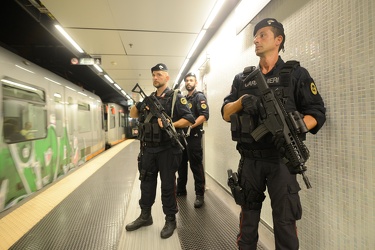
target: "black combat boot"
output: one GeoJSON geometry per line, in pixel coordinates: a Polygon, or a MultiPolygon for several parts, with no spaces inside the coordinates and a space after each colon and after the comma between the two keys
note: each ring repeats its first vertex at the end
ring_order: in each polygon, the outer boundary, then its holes
{"type": "Polygon", "coordinates": [[[196,199],[194,203],[194,207],[197,208],[203,207],[202,206],[204,203],[204,196],[198,195],[196,195],[196,199]]]}
{"type": "Polygon", "coordinates": [[[172,215],[166,215],[165,219],[166,221],[164,226],[161,232],[161,238],[165,239],[168,238],[173,235],[173,233],[176,227],[176,218],[174,214],[172,215]]]}
{"type": "Polygon", "coordinates": [[[139,229],[140,227],[152,225],[153,223],[153,221],[151,213],[151,208],[143,208],[139,217],[134,221],[126,225],[126,230],[129,231],[133,231],[139,229]]]}

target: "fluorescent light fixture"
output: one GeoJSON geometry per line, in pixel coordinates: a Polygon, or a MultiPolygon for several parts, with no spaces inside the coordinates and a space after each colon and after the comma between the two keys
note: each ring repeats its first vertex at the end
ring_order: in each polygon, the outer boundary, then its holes
{"type": "Polygon", "coordinates": [[[104,76],[110,83],[114,83],[114,82],[109,76],[105,74],[104,76]]]}
{"type": "Polygon", "coordinates": [[[58,29],[61,34],[75,47],[78,52],[83,53],[84,53],[84,52],[76,42],[70,37],[60,25],[55,25],[56,29],[58,29]]]}
{"type": "Polygon", "coordinates": [[[206,32],[206,30],[201,30],[201,31],[195,41],[187,57],[189,60],[190,58],[194,52],[204,36],[206,32]]]}
{"type": "Polygon", "coordinates": [[[121,90],[121,87],[116,83],[114,83],[114,85],[117,89],[121,90]]]}
{"type": "Polygon", "coordinates": [[[127,95],[125,91],[123,90],[121,90],[121,93],[127,97],[127,95]]]}
{"type": "Polygon", "coordinates": [[[84,96],[87,96],[85,93],[79,92],[78,93],[84,96]]]}
{"type": "Polygon", "coordinates": [[[25,89],[35,91],[37,91],[37,89],[23,84],[19,83],[9,80],[5,79],[1,79],[1,81],[15,86],[25,89]]]}
{"type": "Polygon", "coordinates": [[[17,67],[30,73],[35,74],[34,72],[22,67],[18,65],[14,65],[17,67]]]}
{"type": "Polygon", "coordinates": [[[190,59],[186,58],[182,66],[181,67],[180,71],[177,76],[176,79],[175,84],[177,84],[178,80],[180,77],[184,69],[188,63],[190,59]]]}
{"type": "Polygon", "coordinates": [[[259,0],[255,1],[247,0],[242,0],[237,6],[235,10],[236,26],[236,34],[239,34],[254,18],[271,0],[259,0]]]}
{"type": "Polygon", "coordinates": [[[95,67],[97,71],[101,73],[102,71],[103,73],[103,71],[100,66],[99,66],[96,64],[92,65],[95,67]]]}
{"type": "Polygon", "coordinates": [[[224,2],[224,0],[218,0],[215,5],[213,10],[211,12],[208,18],[205,23],[203,28],[204,30],[208,29],[214,19],[218,13],[222,6],[224,2]]]}

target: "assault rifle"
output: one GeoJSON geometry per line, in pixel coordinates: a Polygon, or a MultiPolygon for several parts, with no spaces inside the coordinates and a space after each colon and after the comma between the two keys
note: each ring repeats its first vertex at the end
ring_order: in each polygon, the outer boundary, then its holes
{"type": "Polygon", "coordinates": [[[173,125],[172,120],[166,113],[165,110],[158,100],[154,95],[147,96],[138,83],[137,83],[133,89],[132,88],[132,92],[140,94],[143,99],[143,101],[145,104],[149,109],[153,116],[160,118],[161,121],[163,125],[163,128],[167,133],[172,140],[177,143],[181,150],[184,150],[184,146],[182,144],[179,139],[179,135],[173,125]]]}
{"type": "Polygon", "coordinates": [[[298,136],[299,133],[306,133],[308,130],[299,112],[298,111],[287,113],[284,107],[282,100],[283,96],[279,90],[275,90],[275,93],[268,85],[264,77],[259,68],[257,68],[245,78],[244,83],[248,82],[251,80],[256,80],[257,86],[261,93],[261,98],[265,111],[265,118],[260,126],[257,127],[251,134],[256,141],[260,140],[264,135],[270,132],[275,135],[281,132],[285,140],[285,150],[284,161],[289,170],[292,174],[301,174],[305,183],[307,188],[312,188],[308,178],[305,173],[307,169],[305,164],[309,157],[309,150],[298,136]]]}

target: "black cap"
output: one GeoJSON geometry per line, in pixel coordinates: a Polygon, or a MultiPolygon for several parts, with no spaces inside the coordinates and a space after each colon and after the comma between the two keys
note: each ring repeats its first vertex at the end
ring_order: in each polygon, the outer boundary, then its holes
{"type": "Polygon", "coordinates": [[[266,18],[257,23],[255,27],[253,32],[253,36],[255,36],[258,30],[265,27],[270,26],[278,29],[280,32],[283,38],[283,41],[280,46],[280,49],[284,49],[285,35],[283,25],[275,19],[273,18],[266,18]]]}
{"type": "Polygon", "coordinates": [[[151,68],[151,72],[156,71],[168,71],[168,69],[166,65],[162,63],[158,63],[158,64],[151,68]]]}
{"type": "Polygon", "coordinates": [[[190,76],[193,77],[195,77],[195,80],[197,78],[195,74],[196,73],[190,72],[186,74],[184,78],[185,82],[186,80],[186,78],[190,76]]]}

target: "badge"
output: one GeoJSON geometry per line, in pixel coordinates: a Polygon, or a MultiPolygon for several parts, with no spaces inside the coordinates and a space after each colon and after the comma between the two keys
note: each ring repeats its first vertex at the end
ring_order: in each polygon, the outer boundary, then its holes
{"type": "Polygon", "coordinates": [[[312,93],[312,94],[316,95],[318,92],[317,88],[314,82],[313,81],[310,85],[310,89],[312,93]]]}
{"type": "Polygon", "coordinates": [[[180,100],[181,104],[186,105],[187,103],[187,102],[186,98],[182,97],[184,98],[180,98],[182,99],[180,100]]]}
{"type": "Polygon", "coordinates": [[[188,105],[191,110],[192,107],[192,103],[189,103],[188,105]]]}
{"type": "Polygon", "coordinates": [[[201,103],[201,108],[204,109],[208,108],[207,107],[207,105],[203,103],[202,105],[201,103]]]}

